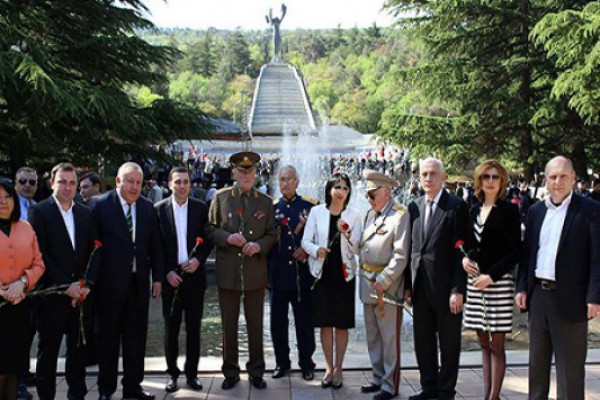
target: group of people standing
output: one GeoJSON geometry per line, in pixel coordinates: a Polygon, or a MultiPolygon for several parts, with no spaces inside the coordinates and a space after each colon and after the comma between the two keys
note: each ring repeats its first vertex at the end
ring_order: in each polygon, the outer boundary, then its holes
{"type": "Polygon", "coordinates": [[[316,363],[312,359],[316,347],[314,328],[318,328],[326,366],[321,387],[341,389],[349,332],[355,325],[355,296],[357,283],[363,306],[372,378],[360,391],[374,394],[373,400],[385,400],[397,397],[400,383],[400,335],[404,307],[413,306],[415,348],[422,390],[410,399],[455,399],[463,327],[475,330],[482,348],[484,399],[499,399],[506,365],[503,336],[512,330],[513,295],[519,308],[529,311],[530,347],[529,398],[548,398],[551,358],[556,355],[558,398],[583,399],[588,318],[600,317],[600,204],[573,193],[575,174],[570,160],[560,156],[548,161],[545,172],[549,197],[529,210],[525,239],[522,243],[518,209],[504,199],[509,178],[508,171],[496,160],[485,161],[476,168],[474,177],[477,202],[470,211],[464,201],[443,189],[447,175],[441,162],[431,157],[420,162],[419,178],[425,194],[404,207],[395,202],[391,193],[399,183],[384,174],[367,169],[363,172],[369,209],[361,213],[348,206],[352,191],[351,179],[344,173],[334,173],[325,185],[325,204],[296,193],[301,179],[293,165],[282,166],[278,175],[281,196],[274,200],[254,187],[259,154],[244,151],[230,156],[234,184],[217,192],[209,206],[189,196],[191,184],[187,167],[175,167],[168,173],[171,196],[154,205],[142,196],[143,170],[131,161],[118,168],[115,190],[87,199],[86,206],[74,201],[78,183],[77,173],[70,163],[57,164],[51,174],[52,197],[28,208],[28,223],[21,218],[21,201],[10,181],[0,181],[0,297],[1,342],[11,344],[0,360],[0,399],[15,399],[18,373],[27,368],[31,301],[22,301],[44,288],[60,288],[61,294],[47,294],[37,306],[39,339],[36,384],[40,400],[56,398],[56,364],[63,335],[67,336],[66,376],[69,400],[86,398],[85,357],[81,328],[88,316],[83,305],[94,300],[99,368],[98,382],[99,400],[109,400],[117,389],[119,349],[123,351],[123,397],[150,400],[155,396],[142,390],[149,298],[162,296],[168,381],[164,389],[169,393],[178,390],[178,337],[184,317],[187,340],[184,372],[188,388],[202,390],[202,382],[197,378],[200,349],[200,330],[206,285],[205,262],[214,245],[217,251],[215,271],[223,329],[223,390],[233,389],[240,380],[238,321],[243,304],[249,350],[246,368],[252,387],[266,389],[262,331],[265,288],[269,289],[271,327],[276,363],[272,378],[282,378],[291,370],[288,311],[291,304],[295,321],[299,365],[304,380],[314,380],[316,363]]]}

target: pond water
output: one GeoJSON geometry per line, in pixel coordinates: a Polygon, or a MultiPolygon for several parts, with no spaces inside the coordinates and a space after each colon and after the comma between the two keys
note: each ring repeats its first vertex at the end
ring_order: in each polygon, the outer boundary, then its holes
{"type": "MultiPolygon", "coordinates": [[[[202,325],[201,355],[220,357],[222,348],[221,335],[221,325],[217,289],[214,283],[214,273],[208,272],[208,279],[209,284],[206,292],[204,314],[202,325]]],[[[151,301],[147,349],[147,356],[163,356],[163,324],[160,301],[151,301]]],[[[506,350],[523,350],[528,348],[527,315],[515,310],[513,325],[513,332],[506,337],[506,350]]],[[[350,331],[348,354],[367,354],[365,330],[361,303],[356,295],[356,328],[350,331]]],[[[405,312],[402,332],[401,347],[402,353],[413,353],[412,317],[405,312]]],[[[269,330],[269,309],[268,296],[265,295],[264,333],[265,357],[274,357],[269,330]]],[[[600,348],[600,321],[596,319],[590,323],[588,339],[590,348],[600,348]]],[[[477,351],[479,347],[476,336],[472,331],[463,331],[462,351],[477,351]]],[[[243,314],[240,319],[239,332],[240,357],[246,357],[248,352],[243,314]]],[[[290,323],[289,336],[291,349],[295,348],[294,320],[290,310],[290,323]]],[[[182,332],[180,336],[181,352],[185,350],[185,331],[182,327],[182,332]]],[[[318,337],[318,331],[316,331],[317,343],[317,352],[320,352],[318,337]]]]}

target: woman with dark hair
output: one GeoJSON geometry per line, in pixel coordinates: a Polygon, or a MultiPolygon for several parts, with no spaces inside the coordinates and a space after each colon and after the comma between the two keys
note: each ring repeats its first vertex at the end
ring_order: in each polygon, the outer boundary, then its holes
{"type": "Polygon", "coordinates": [[[351,194],[351,185],[349,177],[343,173],[335,173],[327,183],[325,189],[325,204],[313,207],[308,217],[302,242],[302,246],[309,256],[310,273],[316,278],[311,299],[311,315],[313,326],[320,328],[321,343],[326,363],[326,373],[321,383],[322,387],[332,387],[337,390],[342,387],[342,379],[343,362],[348,342],[348,329],[354,328],[355,308],[355,275],[357,266],[355,258],[355,246],[358,242],[360,231],[359,213],[347,207],[351,194]],[[334,340],[336,353],[334,363],[334,340]]]}
{"type": "Polygon", "coordinates": [[[30,313],[28,302],[21,302],[25,297],[25,292],[32,289],[44,272],[44,266],[34,231],[28,222],[20,220],[20,207],[16,191],[9,181],[4,180],[0,182],[0,255],[0,322],[0,341],[3,345],[3,350],[0,359],[0,400],[12,400],[17,398],[17,390],[18,374],[28,368],[29,348],[30,313]]]}
{"type": "Polygon", "coordinates": [[[474,175],[475,194],[480,203],[473,206],[470,211],[471,223],[465,246],[468,256],[463,258],[463,266],[468,275],[467,298],[464,310],[464,328],[475,330],[482,349],[485,399],[499,399],[506,366],[506,356],[504,346],[506,333],[512,332],[514,283],[512,273],[518,261],[521,248],[520,218],[517,206],[504,199],[509,177],[508,171],[497,160],[487,160],[476,167],[474,175]]]}

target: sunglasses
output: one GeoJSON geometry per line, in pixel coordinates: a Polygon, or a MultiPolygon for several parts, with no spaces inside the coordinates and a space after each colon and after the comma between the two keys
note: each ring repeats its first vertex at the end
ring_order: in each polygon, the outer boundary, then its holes
{"type": "Polygon", "coordinates": [[[347,192],[349,191],[349,187],[337,185],[332,187],[334,188],[332,189],[339,190],[343,190],[347,192]]]}
{"type": "Polygon", "coordinates": [[[500,179],[500,176],[496,174],[482,174],[482,180],[491,180],[496,181],[500,179]]]}
{"type": "Polygon", "coordinates": [[[37,180],[35,179],[28,179],[22,178],[18,180],[18,182],[19,184],[24,185],[27,183],[29,183],[30,186],[33,186],[37,185],[37,180]]]}
{"type": "Polygon", "coordinates": [[[376,193],[379,188],[372,190],[366,193],[367,200],[368,199],[372,201],[375,200],[376,196],[376,193]]]}

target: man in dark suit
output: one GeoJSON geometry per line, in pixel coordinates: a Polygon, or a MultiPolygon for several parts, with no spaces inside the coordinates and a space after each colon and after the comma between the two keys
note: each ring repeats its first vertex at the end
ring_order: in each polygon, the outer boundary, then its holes
{"type": "Polygon", "coordinates": [[[96,281],[97,309],[99,336],[99,364],[98,387],[100,399],[109,399],[116,390],[119,348],[122,343],[123,365],[124,373],[122,381],[124,397],[145,400],[153,399],[154,395],[144,392],[141,385],[144,375],[144,363],[150,291],[150,274],[152,274],[152,297],[159,297],[161,290],[161,283],[164,278],[163,264],[164,260],[157,214],[150,201],[140,196],[143,179],[142,169],[137,163],[127,162],[119,168],[116,180],[116,189],[90,199],[99,237],[103,244],[103,256],[96,281]]]}
{"type": "MultiPolygon", "coordinates": [[[[87,283],[82,288],[78,280],[87,278],[87,264],[94,247],[96,231],[91,211],[86,207],[73,201],[77,188],[77,176],[73,166],[69,163],[60,163],[53,168],[51,174],[51,186],[54,194],[49,198],[33,206],[29,211],[29,221],[35,230],[46,269],[42,282],[44,288],[56,285],[69,285],[65,292],[66,296],[52,295],[39,302],[37,311],[39,339],[37,353],[36,382],[38,396],[42,400],[51,400],[55,398],[56,390],[56,374],[58,355],[62,340],[65,334],[67,349],[65,374],[69,389],[67,394],[68,400],[83,399],[87,392],[85,377],[85,361],[86,353],[84,343],[85,339],[80,331],[79,310],[82,304],[76,306],[78,301],[85,299],[89,291],[87,283]]],[[[85,320],[94,316],[84,314],[85,320]]]]}
{"type": "Polygon", "coordinates": [[[169,174],[169,187],[173,194],[155,205],[158,214],[165,256],[166,282],[163,283],[162,300],[165,327],[164,348],[167,365],[167,372],[170,378],[165,388],[167,392],[177,391],[177,379],[181,372],[177,365],[177,359],[179,352],[179,335],[183,312],[185,311],[186,343],[186,359],[184,371],[187,379],[187,386],[194,390],[202,390],[202,385],[197,377],[200,354],[200,332],[206,286],[206,276],[204,265],[211,249],[205,231],[208,220],[208,209],[202,201],[189,197],[191,185],[189,174],[185,167],[174,167],[169,174]],[[199,237],[202,243],[196,243],[199,237]]]}
{"type": "Polygon", "coordinates": [[[584,399],[585,363],[587,348],[588,319],[600,317],[600,204],[574,193],[575,174],[570,160],[559,155],[549,161],[545,168],[546,185],[549,195],[546,201],[537,203],[529,209],[525,242],[525,252],[519,270],[519,279],[516,303],[523,310],[529,310],[529,399],[547,399],[549,391],[551,362],[554,353],[556,364],[558,399],[584,399]]]}
{"type": "Polygon", "coordinates": [[[274,201],[278,231],[278,244],[271,249],[268,260],[271,315],[270,321],[271,333],[276,361],[276,366],[272,378],[277,379],[285,376],[291,367],[289,341],[289,324],[288,315],[290,304],[293,308],[299,363],[304,380],[313,380],[315,364],[312,358],[315,348],[315,336],[310,317],[310,288],[313,280],[306,262],[308,256],[301,246],[301,242],[308,212],[318,202],[311,198],[298,195],[296,191],[299,181],[296,169],[287,164],[279,171],[278,180],[282,197],[274,201]]]}
{"type": "Polygon", "coordinates": [[[405,294],[406,301],[414,303],[414,336],[416,357],[420,373],[421,392],[410,397],[411,400],[436,399],[454,399],[458,372],[461,341],[461,329],[463,300],[466,289],[466,277],[461,262],[462,257],[455,248],[456,241],[465,239],[468,214],[466,203],[459,198],[446,192],[442,187],[447,177],[442,163],[434,158],[427,158],[420,163],[420,183],[426,194],[409,204],[412,233],[411,258],[411,268],[407,270],[406,282],[412,286],[412,296],[405,294]],[[439,338],[439,344],[441,355],[441,366],[438,366],[438,341],[436,334],[439,338]]]}
{"type": "Polygon", "coordinates": [[[263,378],[265,367],[262,336],[263,328],[264,296],[268,281],[267,272],[267,256],[276,239],[275,217],[271,198],[253,188],[256,174],[256,165],[260,160],[260,156],[253,152],[240,152],[231,156],[230,160],[234,168],[233,178],[237,181],[232,187],[225,188],[216,193],[210,207],[208,232],[209,238],[217,247],[216,270],[216,282],[219,289],[219,298],[223,328],[223,364],[222,369],[225,379],[222,385],[222,389],[232,389],[239,381],[240,369],[238,359],[238,324],[241,300],[243,296],[249,348],[249,360],[246,365],[251,384],[258,389],[264,389],[267,385],[263,378]]]}

